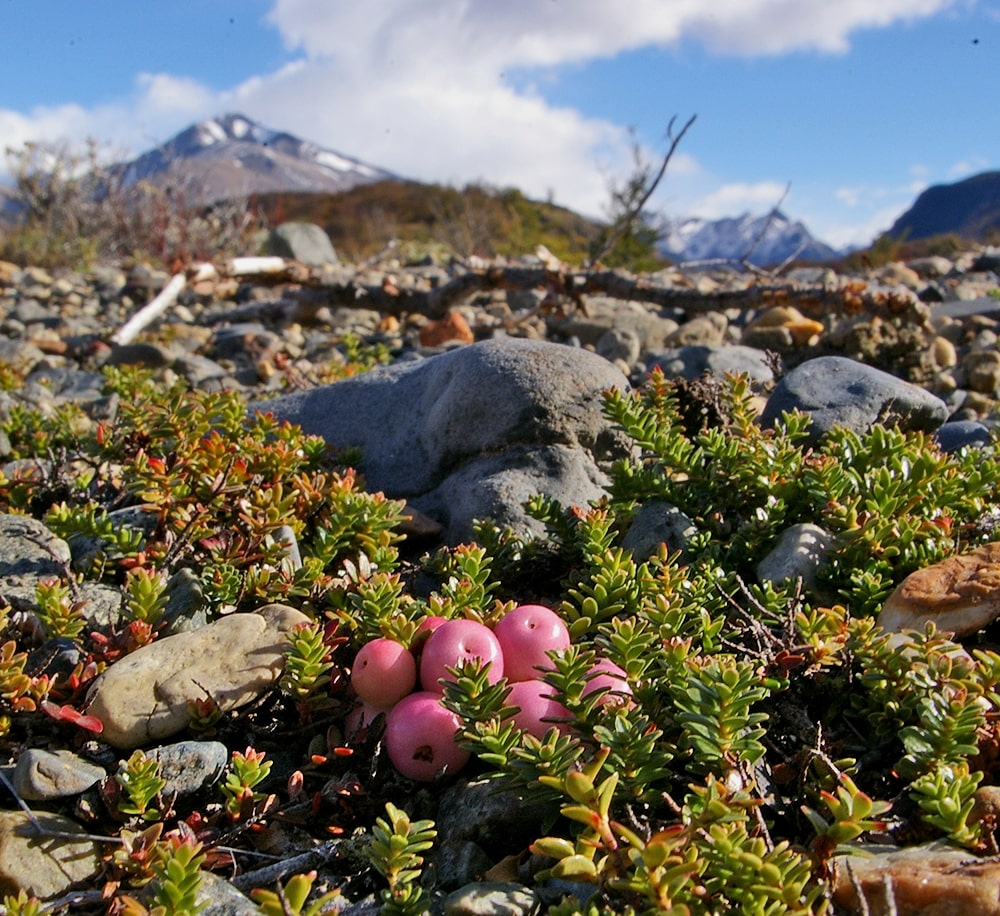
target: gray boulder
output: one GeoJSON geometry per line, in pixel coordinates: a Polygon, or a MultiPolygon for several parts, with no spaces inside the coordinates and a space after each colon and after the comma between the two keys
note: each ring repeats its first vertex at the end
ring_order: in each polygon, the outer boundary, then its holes
{"type": "Polygon", "coordinates": [[[338,263],[338,257],[327,233],[319,225],[303,222],[287,222],[278,226],[270,232],[267,242],[267,254],[293,259],[309,266],[319,267],[338,263]]]}
{"type": "Polygon", "coordinates": [[[934,431],[948,419],[948,409],[943,401],[925,390],[883,371],[844,357],[824,356],[802,363],[780,381],[768,399],[759,421],[766,427],[772,427],[784,412],[799,410],[811,416],[810,437],[814,443],[835,427],[844,427],[862,435],[878,423],[906,430],[934,431]]]}
{"type": "Polygon", "coordinates": [[[601,393],[609,387],[628,388],[627,378],[614,366],[594,353],[548,342],[503,337],[463,347],[424,360],[396,364],[327,386],[251,405],[298,424],[336,448],[358,447],[367,489],[405,500],[443,524],[447,541],[456,542],[469,538],[473,519],[491,517],[520,531],[537,530],[522,510],[524,499],[539,492],[568,505],[583,505],[603,495],[605,462],[625,454],[626,440],[601,413],[601,393]]]}

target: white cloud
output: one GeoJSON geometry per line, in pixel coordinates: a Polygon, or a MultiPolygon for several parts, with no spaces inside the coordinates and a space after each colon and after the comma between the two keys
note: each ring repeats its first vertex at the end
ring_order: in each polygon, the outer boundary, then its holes
{"type": "MultiPolygon", "coordinates": [[[[548,103],[537,90],[514,87],[504,73],[580,63],[643,47],[669,47],[689,37],[722,54],[776,54],[803,48],[842,53],[854,31],[939,13],[959,0],[727,0],[614,0],[384,0],[366,4],[336,0],[275,0],[267,18],[297,60],[219,93],[181,74],[139,74],[130,97],[92,111],[69,105],[20,114],[0,110],[0,134],[14,144],[29,138],[52,139],[58,135],[99,137],[134,153],[163,140],[193,120],[224,111],[240,110],[268,125],[293,132],[408,177],[458,183],[484,179],[500,185],[517,185],[533,196],[548,196],[589,214],[599,214],[608,196],[608,176],[626,176],[631,166],[629,138],[623,126],[548,103]]],[[[775,182],[726,186],[703,200],[712,213],[769,209],[785,190],[775,182]]],[[[675,198],[680,177],[698,175],[698,163],[682,149],[675,157],[659,197],[675,198]]]]}
{"type": "Polygon", "coordinates": [[[989,168],[990,164],[986,158],[977,154],[955,163],[947,170],[947,177],[952,180],[959,180],[985,170],[989,168]]]}
{"type": "Polygon", "coordinates": [[[920,163],[908,167],[909,180],[897,185],[885,186],[863,184],[838,188],[832,193],[836,202],[827,207],[821,207],[815,216],[805,213],[801,216],[812,232],[818,237],[837,248],[866,246],[883,233],[912,205],[917,195],[926,189],[932,176],[930,169],[920,163]]]}
{"type": "Polygon", "coordinates": [[[865,213],[861,220],[844,221],[837,219],[817,219],[812,222],[807,215],[804,220],[813,235],[837,249],[868,247],[877,236],[887,231],[909,204],[905,204],[885,206],[865,213]]]}
{"type": "Polygon", "coordinates": [[[192,112],[211,110],[216,101],[214,94],[196,80],[160,73],[142,73],[137,76],[136,81],[139,97],[139,106],[144,116],[169,116],[179,114],[187,118],[192,112]]]}
{"type": "Polygon", "coordinates": [[[782,202],[786,194],[787,186],[780,182],[768,180],[754,183],[733,183],[725,184],[693,202],[687,209],[692,213],[705,218],[712,219],[738,215],[747,212],[756,214],[768,212],[781,202],[783,207],[787,205],[787,198],[782,202]]]}
{"type": "Polygon", "coordinates": [[[376,5],[333,3],[328,0],[277,0],[268,18],[280,31],[288,47],[303,50],[310,58],[331,55],[357,56],[362,48],[377,49],[381,63],[398,65],[401,59],[423,57],[422,66],[440,64],[436,49],[447,49],[447,62],[452,63],[459,48],[461,56],[489,67],[501,59],[509,66],[544,66],[612,56],[624,50],[653,45],[669,45],[688,35],[721,52],[745,54],[772,54],[808,48],[843,53],[853,32],[933,15],[956,5],[957,0],[846,0],[743,0],[671,0],[670,4],[653,0],[544,0],[464,0],[383,0],[376,5]],[[414,56],[414,48],[429,52],[414,56]]]}

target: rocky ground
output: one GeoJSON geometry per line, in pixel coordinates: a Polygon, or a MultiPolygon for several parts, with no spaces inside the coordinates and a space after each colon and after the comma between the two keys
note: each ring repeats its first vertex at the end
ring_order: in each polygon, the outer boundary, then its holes
{"type": "MultiPolygon", "coordinates": [[[[141,366],[206,390],[232,389],[341,449],[359,448],[366,487],[407,502],[409,537],[420,546],[469,540],[474,519],[488,517],[527,533],[538,526],[523,510],[526,498],[540,492],[568,505],[585,505],[603,495],[608,461],[627,447],[599,406],[602,390],[639,385],[655,365],[669,376],[695,380],[705,373],[746,372],[757,382],[762,424],[795,407],[812,414],[814,436],[838,424],[863,432],[879,421],[934,432],[944,450],[988,445],[995,427],[999,377],[1000,251],[989,249],[950,259],[934,257],[847,277],[823,268],[801,268],[779,278],[721,267],[689,272],[672,269],[647,277],[583,277],[543,257],[516,264],[377,264],[306,269],[294,264],[276,276],[235,277],[229,267],[191,279],[162,316],[125,343],[120,329],[167,285],[169,274],[142,266],[60,274],[0,263],[0,361],[23,376],[23,385],[0,395],[0,418],[25,407],[47,411],[76,402],[94,424],[114,416],[115,400],[102,392],[102,366],[141,366]]],[[[87,712],[104,723],[100,742],[10,748],[9,791],[0,814],[0,891],[23,887],[73,906],[98,906],[92,895],[71,896],[99,871],[100,846],[80,828],[79,806],[98,804],[91,792],[134,748],[154,748],[179,797],[216,783],[229,757],[225,744],[181,740],[187,721],[185,688],[171,692],[171,678],[188,678],[235,709],[265,693],[281,669],[283,637],[302,616],[294,607],[276,605],[190,629],[138,651],[113,664],[90,695],[87,712]],[[32,842],[18,798],[53,832],[82,834],[53,852],[32,842]]],[[[453,786],[438,826],[452,854],[437,865],[453,892],[448,912],[528,912],[538,901],[518,884],[484,885],[476,831],[518,829],[507,804],[473,784],[453,786]],[[484,910],[476,895],[495,894],[484,910]]],[[[0,594],[24,615],[36,582],[62,573],[74,559],[68,545],[31,518],[0,517],[0,594]]],[[[242,892],[296,872],[289,868],[208,880],[209,913],[258,912],[242,892]]],[[[761,577],[809,576],[808,531],[777,547],[761,577]]],[[[635,520],[628,547],[649,554],[661,540],[682,541],[684,527],[661,516],[635,520]]],[[[290,844],[279,853],[303,872],[324,864],[329,847],[290,844]]],[[[109,586],[93,586],[85,598],[112,616],[121,597],[109,586]]],[[[175,602],[197,602],[178,587],[175,602]]],[[[963,912],[995,912],[972,902],[963,912]]],[[[0,457],[12,457],[0,435],[0,457]]]]}

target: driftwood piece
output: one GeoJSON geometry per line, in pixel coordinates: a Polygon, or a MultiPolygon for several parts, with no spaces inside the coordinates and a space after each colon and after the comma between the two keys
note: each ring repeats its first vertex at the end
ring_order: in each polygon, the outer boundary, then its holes
{"type": "Polygon", "coordinates": [[[134,315],[117,331],[111,337],[111,342],[118,345],[124,345],[132,342],[142,330],[162,316],[176,301],[179,295],[187,285],[187,279],[184,273],[178,273],[173,275],[158,295],[134,315]]]}
{"type": "MultiPolygon", "coordinates": [[[[475,294],[498,290],[545,291],[544,307],[572,306],[586,313],[586,297],[596,295],[644,303],[682,315],[729,309],[748,310],[788,304],[811,316],[870,314],[924,324],[929,311],[909,289],[872,287],[864,281],[840,278],[836,283],[804,285],[751,274],[742,286],[707,292],[660,281],[657,275],[636,276],[624,271],[603,269],[573,269],[552,258],[536,265],[499,262],[470,264],[441,285],[430,289],[399,281],[405,270],[386,273],[374,283],[371,268],[343,269],[332,275],[280,257],[236,258],[224,263],[216,276],[268,285],[282,285],[280,298],[214,310],[201,318],[206,324],[256,319],[308,323],[318,320],[324,307],[368,308],[395,317],[414,312],[436,320],[475,294]]],[[[127,343],[171,306],[187,283],[184,273],[173,276],[162,292],[112,336],[113,343],[127,343]]],[[[191,272],[192,283],[201,278],[214,279],[212,265],[196,265],[191,272]]]]}

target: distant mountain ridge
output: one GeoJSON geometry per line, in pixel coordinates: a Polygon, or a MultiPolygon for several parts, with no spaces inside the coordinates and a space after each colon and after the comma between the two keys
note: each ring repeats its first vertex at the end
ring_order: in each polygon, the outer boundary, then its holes
{"type": "Polygon", "coordinates": [[[789,219],[786,215],[779,211],[773,214],[755,215],[746,212],[741,216],[711,220],[694,217],[666,222],[666,230],[659,247],[664,255],[677,262],[705,261],[720,259],[739,261],[744,258],[756,266],[775,266],[791,258],[807,261],[830,261],[840,256],[840,252],[823,242],[814,238],[802,222],[789,219]]]}
{"type": "Polygon", "coordinates": [[[126,187],[142,181],[196,192],[207,202],[269,192],[294,191],[337,193],[359,185],[395,177],[392,173],[284,132],[271,130],[240,114],[229,114],[195,123],[161,145],[120,166],[126,187]]]}
{"type": "Polygon", "coordinates": [[[971,241],[987,242],[990,235],[1000,233],[1000,171],[991,171],[975,175],[953,184],[931,186],[921,193],[912,206],[895,221],[887,235],[895,239],[915,240],[949,234],[971,241]]]}

